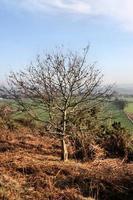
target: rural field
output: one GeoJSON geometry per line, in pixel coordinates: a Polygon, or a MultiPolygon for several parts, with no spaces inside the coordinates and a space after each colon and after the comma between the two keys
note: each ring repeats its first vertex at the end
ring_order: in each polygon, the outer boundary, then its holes
{"type": "Polygon", "coordinates": [[[110,101],[106,109],[112,119],[110,123],[114,121],[121,122],[122,126],[126,128],[131,132],[133,132],[133,125],[132,121],[133,117],[133,98],[130,97],[124,98],[127,102],[127,104],[124,109],[125,110],[120,109],[115,105],[113,101],[111,103],[110,101]]]}
{"type": "MultiPolygon", "coordinates": [[[[125,110],[120,109],[115,105],[114,101],[109,101],[106,105],[105,103],[105,108],[103,112],[104,113],[103,116],[106,112],[106,114],[109,118],[107,121],[108,126],[109,125],[113,124],[114,121],[122,123],[121,124],[121,125],[131,132],[133,132],[133,121],[132,123],[133,117],[133,98],[129,97],[124,97],[124,101],[125,99],[127,103],[124,109],[125,110]]],[[[18,106],[16,102],[11,100],[1,100],[0,102],[0,106],[4,105],[5,107],[6,105],[10,107],[11,106],[14,111],[17,110],[15,111],[17,112],[13,112],[12,117],[14,119],[22,119],[29,118],[29,117],[26,112],[17,111],[18,106]]],[[[48,119],[48,113],[43,109],[43,105],[39,105],[41,106],[36,106],[36,108],[34,108],[34,111],[36,114],[40,119],[40,120],[44,120],[44,121],[48,119]]],[[[27,101],[27,104],[30,104],[30,101],[27,101]]]]}
{"type": "Polygon", "coordinates": [[[128,119],[133,123],[133,98],[129,98],[125,99],[127,100],[127,105],[124,110],[127,115],[128,119]]]}

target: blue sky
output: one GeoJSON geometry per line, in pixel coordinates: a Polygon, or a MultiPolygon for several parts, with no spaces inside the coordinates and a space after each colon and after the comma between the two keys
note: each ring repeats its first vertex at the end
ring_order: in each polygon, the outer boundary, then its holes
{"type": "Polygon", "coordinates": [[[105,76],[105,82],[114,83],[133,83],[133,4],[133,0],[63,0],[53,0],[2,0],[0,2],[0,78],[2,82],[11,70],[18,70],[23,68],[31,62],[29,61],[34,61],[37,54],[42,54],[46,51],[50,51],[56,46],[63,44],[67,48],[79,51],[89,43],[90,45],[90,50],[88,58],[88,62],[93,63],[91,62],[98,61],[97,65],[102,71],[105,76]]]}

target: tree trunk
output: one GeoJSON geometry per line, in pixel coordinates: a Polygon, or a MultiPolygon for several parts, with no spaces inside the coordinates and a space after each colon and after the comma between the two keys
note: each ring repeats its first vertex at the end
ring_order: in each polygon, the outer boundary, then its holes
{"type": "Polygon", "coordinates": [[[66,161],[68,160],[68,152],[66,143],[64,137],[63,137],[61,141],[62,149],[62,151],[61,160],[66,161]]]}
{"type": "Polygon", "coordinates": [[[67,117],[66,108],[63,113],[63,129],[61,142],[62,150],[61,160],[66,161],[68,160],[68,153],[67,146],[65,141],[66,133],[66,119],[67,117]]]}

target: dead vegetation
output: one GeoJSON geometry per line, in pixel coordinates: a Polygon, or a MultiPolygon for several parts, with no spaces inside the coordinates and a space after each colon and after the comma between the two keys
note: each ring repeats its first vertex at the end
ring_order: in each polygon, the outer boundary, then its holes
{"type": "MultiPolygon", "coordinates": [[[[36,132],[32,133],[31,129],[25,128],[20,128],[13,132],[3,129],[0,132],[0,200],[46,200],[44,199],[53,200],[90,200],[88,199],[103,200],[117,200],[132,199],[133,189],[133,163],[125,163],[121,160],[116,158],[112,159],[107,158],[105,159],[98,158],[91,161],[82,163],[75,160],[70,160],[67,162],[60,161],[61,148],[60,143],[57,139],[44,136],[43,137],[36,132]]],[[[94,148],[98,151],[98,148],[94,148]]]]}

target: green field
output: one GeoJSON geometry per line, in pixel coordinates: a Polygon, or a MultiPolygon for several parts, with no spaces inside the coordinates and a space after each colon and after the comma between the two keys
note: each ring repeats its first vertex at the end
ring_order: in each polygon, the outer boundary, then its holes
{"type": "MultiPolygon", "coordinates": [[[[131,132],[133,132],[133,123],[127,118],[126,113],[133,113],[133,98],[130,97],[125,99],[127,101],[127,105],[124,110],[124,111],[119,109],[114,103],[113,101],[108,102],[105,107],[105,111],[107,118],[108,116],[112,119],[109,119],[107,123],[111,125],[114,121],[119,122],[121,122],[122,127],[124,127],[130,131],[131,132]]],[[[34,111],[41,120],[46,120],[48,119],[48,115],[44,109],[43,111],[43,106],[40,105],[35,108],[34,107],[34,111]]],[[[17,113],[13,114],[13,118],[16,119],[23,118],[27,118],[27,114],[25,113],[19,112],[15,112],[17,113]]],[[[0,102],[0,105],[5,104],[11,105],[15,110],[17,106],[15,102],[10,100],[5,100],[0,102]]],[[[29,103],[30,105],[30,102],[26,102],[29,103]]]]}
{"type": "Polygon", "coordinates": [[[133,103],[130,102],[128,103],[126,109],[125,107],[125,111],[118,109],[116,105],[112,102],[109,102],[106,109],[107,109],[107,112],[110,116],[112,118],[110,123],[111,123],[115,122],[113,121],[120,122],[122,123],[120,124],[131,132],[133,132],[133,124],[127,117],[125,112],[129,112],[130,110],[130,113],[133,109],[133,103]]]}
{"type": "Polygon", "coordinates": [[[128,103],[124,110],[126,111],[124,112],[133,113],[133,102],[128,102],[128,103]]]}
{"type": "MultiPolygon", "coordinates": [[[[39,104],[38,105],[36,104],[35,108],[33,105],[32,111],[40,120],[44,121],[48,119],[48,113],[46,113],[46,112],[43,105],[39,104]]],[[[18,106],[16,102],[12,100],[4,100],[0,101],[0,106],[5,105],[9,105],[13,110],[17,110],[18,106]]],[[[26,112],[16,111],[18,112],[14,112],[12,116],[13,119],[21,119],[25,118],[25,119],[29,117],[30,116],[26,114],[28,113],[26,112]]],[[[28,104],[31,105],[31,101],[29,99],[27,102],[26,100],[25,106],[27,105],[28,107],[28,104]]]]}
{"type": "Polygon", "coordinates": [[[126,97],[122,98],[126,101],[127,101],[127,104],[125,108],[124,107],[124,111],[119,109],[115,106],[113,102],[111,102],[109,108],[110,112],[112,112],[112,116],[114,117],[115,121],[117,121],[121,122],[122,126],[126,127],[126,128],[132,132],[133,132],[133,124],[127,117],[126,113],[130,113],[133,114],[133,97],[126,97]]]}

